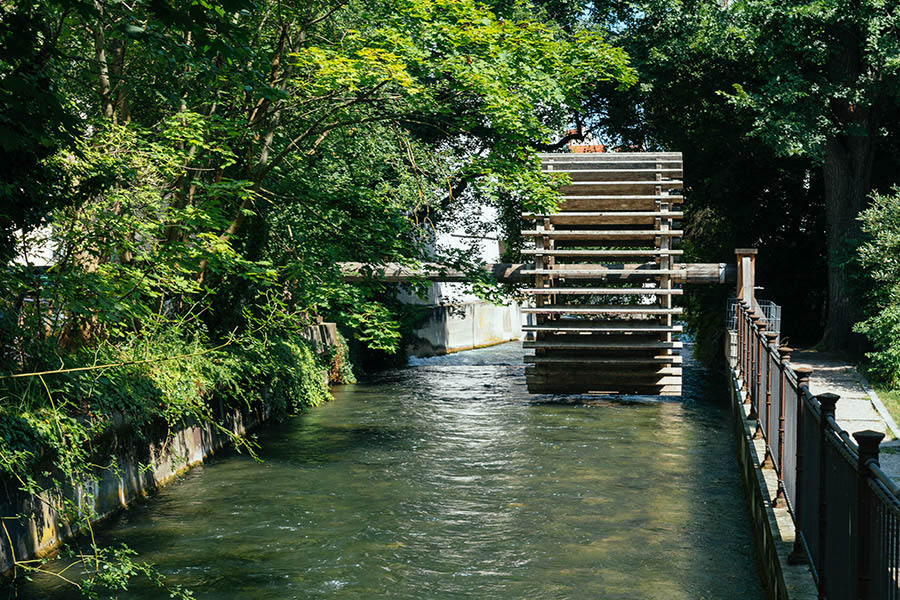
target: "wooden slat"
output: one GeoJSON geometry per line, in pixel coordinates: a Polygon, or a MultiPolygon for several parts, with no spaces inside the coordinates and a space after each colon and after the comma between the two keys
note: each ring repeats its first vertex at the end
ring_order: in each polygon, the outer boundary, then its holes
{"type": "Polygon", "coordinates": [[[582,218],[587,217],[605,217],[614,219],[625,217],[641,217],[678,218],[683,217],[684,212],[638,211],[573,211],[565,214],[555,213],[546,214],[542,213],[523,212],[522,217],[528,219],[539,219],[548,218],[553,219],[561,217],[573,218],[578,217],[582,218]]]}
{"type": "Polygon", "coordinates": [[[661,308],[656,306],[628,305],[547,305],[542,307],[526,307],[521,309],[521,313],[534,314],[569,314],[576,315],[581,314],[585,315],[624,314],[645,314],[650,315],[683,314],[683,307],[661,308]]]}
{"type": "Polygon", "coordinates": [[[622,332],[637,333],[657,333],[668,332],[679,333],[683,331],[683,325],[668,325],[636,322],[624,323],[610,323],[603,321],[595,321],[584,319],[555,320],[541,325],[522,325],[522,331],[547,332],[575,332],[598,333],[618,333],[622,332]]]}
{"type": "Polygon", "coordinates": [[[624,250],[619,249],[615,250],[598,250],[594,249],[580,250],[546,250],[540,248],[536,249],[524,249],[520,252],[525,255],[542,255],[564,257],[603,257],[616,258],[631,257],[683,255],[683,250],[642,249],[624,250]]]}
{"type": "Polygon", "coordinates": [[[555,340],[549,341],[538,340],[536,341],[527,341],[523,342],[523,347],[527,349],[544,348],[558,349],[599,350],[620,350],[643,349],[680,349],[684,346],[682,342],[643,341],[628,342],[578,341],[559,341],[555,340]]]}
{"type": "MultiPolygon", "coordinates": [[[[587,373],[577,360],[571,362],[550,367],[545,363],[540,363],[525,367],[526,376],[549,376],[562,375],[568,378],[572,376],[576,378],[586,375],[598,378],[612,378],[606,373],[595,374],[594,370],[587,373]]],[[[619,377],[632,377],[636,379],[646,379],[678,375],[682,375],[683,370],[682,366],[658,365],[647,362],[643,368],[635,364],[631,364],[615,374],[619,377]]]]}
{"type": "Polygon", "coordinates": [[[585,356],[581,357],[537,356],[526,355],[524,358],[527,364],[560,364],[583,363],[591,365],[651,365],[682,364],[683,358],[679,355],[660,355],[641,357],[601,357],[585,356]]]}
{"type": "Polygon", "coordinates": [[[681,397],[682,393],[682,388],[680,384],[674,384],[654,386],[634,386],[624,390],[621,385],[607,389],[587,389],[577,386],[568,387],[550,384],[544,384],[536,382],[529,382],[528,389],[530,393],[550,396],[565,395],[576,395],[583,396],[586,403],[602,401],[606,398],[615,398],[618,403],[622,397],[637,396],[681,397]]]}
{"type": "Polygon", "coordinates": [[[602,375],[584,375],[578,376],[572,373],[567,373],[556,376],[548,374],[525,374],[530,389],[533,384],[553,384],[564,390],[581,387],[587,391],[610,391],[614,393],[630,393],[629,389],[645,389],[652,386],[679,385],[682,379],[680,375],[657,375],[649,374],[642,376],[635,373],[623,372],[619,373],[606,373],[602,375]]]}
{"type": "Polygon", "coordinates": [[[566,295],[683,295],[683,289],[641,288],[588,288],[566,287],[566,288],[554,287],[550,288],[527,288],[521,291],[527,293],[545,295],[557,294],[566,295]]]}
{"type": "Polygon", "coordinates": [[[682,230],[661,231],[657,230],[599,230],[595,231],[589,230],[580,231],[566,230],[540,230],[524,230],[520,232],[523,237],[547,237],[551,239],[572,240],[583,240],[587,241],[596,240],[650,240],[660,237],[680,237],[684,235],[682,230]]]}
{"type": "Polygon", "coordinates": [[[665,212],[645,211],[639,212],[628,212],[624,211],[614,212],[600,212],[572,211],[574,212],[559,213],[551,215],[533,215],[529,213],[523,213],[523,219],[549,219],[552,224],[557,225],[611,225],[615,224],[624,225],[654,225],[656,219],[664,218],[674,220],[683,220],[684,212],[665,212]]]}
{"type": "MultiPolygon", "coordinates": [[[[631,198],[624,196],[619,197],[575,196],[568,195],[562,198],[559,207],[560,214],[572,211],[604,211],[617,210],[650,211],[658,208],[658,203],[664,201],[655,197],[631,198]]],[[[683,196],[667,196],[665,201],[673,206],[680,205],[683,201],[683,196]]]]}
{"type": "Polygon", "coordinates": [[[685,271],[681,269],[664,270],[660,269],[631,269],[605,268],[599,265],[589,268],[575,268],[583,265],[556,265],[554,269],[524,269],[520,272],[524,275],[543,275],[576,279],[603,279],[611,281],[624,280],[632,280],[637,281],[646,278],[651,279],[663,274],[677,277],[679,282],[683,279],[685,271]]]}
{"type": "Polygon", "coordinates": [[[653,168],[633,168],[647,165],[628,163],[623,163],[624,168],[606,168],[610,165],[591,165],[587,168],[572,168],[555,170],[544,172],[565,174],[571,182],[596,181],[610,182],[615,181],[625,182],[630,181],[656,181],[658,176],[668,180],[680,180],[682,172],[680,168],[657,169],[653,168]]]}

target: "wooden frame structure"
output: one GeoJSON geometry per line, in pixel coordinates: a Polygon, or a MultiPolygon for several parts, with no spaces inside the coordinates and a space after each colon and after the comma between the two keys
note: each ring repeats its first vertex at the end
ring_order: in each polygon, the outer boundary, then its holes
{"type": "Polygon", "coordinates": [[[679,284],[686,279],[677,244],[683,232],[675,226],[682,216],[682,153],[573,153],[541,155],[544,170],[568,174],[570,182],[561,189],[563,201],[558,212],[550,214],[523,213],[523,219],[535,225],[521,233],[535,244],[522,253],[535,256],[535,267],[522,273],[533,275],[533,287],[524,291],[533,299],[523,312],[533,317],[523,329],[529,334],[524,346],[534,350],[534,355],[526,357],[528,390],[533,393],[600,393],[681,395],[682,378],[681,342],[677,338],[683,328],[674,319],[683,312],[672,300],[683,292],[679,284]]]}

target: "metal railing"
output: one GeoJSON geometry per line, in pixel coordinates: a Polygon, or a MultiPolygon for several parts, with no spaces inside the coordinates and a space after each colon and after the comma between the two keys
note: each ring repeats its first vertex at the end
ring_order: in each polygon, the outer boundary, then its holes
{"type": "MultiPolygon", "coordinates": [[[[763,316],[767,324],[767,330],[780,333],[781,314],[782,310],[780,305],[768,300],[758,300],[758,303],[763,312],[763,316]]],[[[732,330],[736,330],[737,307],[738,301],[733,295],[727,300],[726,307],[726,328],[732,330]]]]}
{"type": "Polygon", "coordinates": [[[777,344],[777,333],[768,330],[765,317],[752,311],[750,302],[737,302],[735,325],[737,343],[731,346],[731,360],[736,384],[751,419],[756,421],[755,439],[765,439],[766,456],[762,467],[776,469],[778,484],[773,506],[788,508],[794,520],[796,535],[790,560],[795,563],[807,562],[817,583],[820,599],[900,600],[900,488],[879,467],[879,445],[885,434],[873,431],[862,431],[852,434],[855,441],[835,422],[835,407],[839,397],[829,393],[813,396],[808,389],[812,370],[790,367],[791,349],[777,344]]]}

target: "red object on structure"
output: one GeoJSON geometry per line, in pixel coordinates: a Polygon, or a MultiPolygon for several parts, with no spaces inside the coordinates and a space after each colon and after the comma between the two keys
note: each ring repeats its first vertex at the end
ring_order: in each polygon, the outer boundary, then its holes
{"type": "Polygon", "coordinates": [[[601,144],[581,145],[571,144],[567,147],[569,147],[570,151],[574,153],[600,153],[605,152],[605,145],[601,144]]]}

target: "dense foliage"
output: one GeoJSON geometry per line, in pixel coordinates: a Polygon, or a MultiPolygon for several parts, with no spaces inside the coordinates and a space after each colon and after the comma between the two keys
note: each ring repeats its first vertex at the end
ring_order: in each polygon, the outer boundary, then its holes
{"type": "MultiPolygon", "coordinates": [[[[861,318],[866,288],[852,259],[860,239],[856,216],[873,190],[884,193],[897,184],[900,167],[898,148],[900,88],[897,69],[897,3],[862,0],[855,2],[788,0],[589,2],[570,0],[544,3],[563,24],[590,20],[609,31],[610,39],[629,53],[640,84],[619,92],[601,83],[584,106],[584,121],[609,144],[634,148],[684,151],[686,182],[686,260],[732,262],[734,247],[758,246],[760,295],[783,305],[783,330],[792,344],[859,351],[860,340],[849,334],[853,321],[861,318]]],[[[709,335],[720,328],[724,295],[722,289],[689,290],[690,318],[699,329],[698,343],[718,355],[721,346],[709,335]]]]}
{"type": "Polygon", "coordinates": [[[602,32],[588,24],[563,28],[526,0],[482,4],[471,0],[204,1],[14,0],[0,5],[0,258],[6,270],[0,284],[0,373],[4,399],[0,416],[0,468],[29,492],[85,478],[104,457],[97,440],[114,423],[124,423],[146,436],[197,421],[212,422],[211,398],[242,407],[265,400],[283,414],[326,398],[320,374],[327,367],[301,338],[301,329],[319,316],[334,320],[373,350],[394,351],[402,338],[391,290],[375,282],[355,287],[342,282],[339,261],[416,263],[426,258],[476,271],[468,253],[435,247],[434,232],[442,220],[460,218],[459,205],[553,206],[556,182],[540,174],[534,151],[563,128],[589,88],[602,81],[619,88],[635,81],[624,52],[606,43],[602,32]]]}
{"type": "Polygon", "coordinates": [[[859,246],[859,264],[864,275],[864,288],[869,291],[866,303],[867,318],[856,325],[856,330],[867,335],[874,345],[874,350],[867,355],[871,362],[871,368],[876,377],[895,389],[900,389],[900,190],[895,189],[892,195],[874,195],[871,206],[861,213],[860,218],[863,232],[867,235],[865,242],[859,246]]]}

